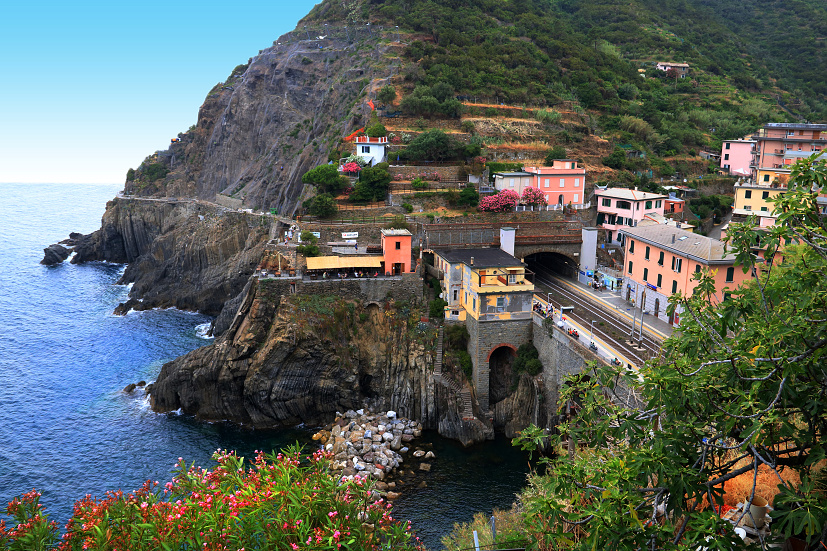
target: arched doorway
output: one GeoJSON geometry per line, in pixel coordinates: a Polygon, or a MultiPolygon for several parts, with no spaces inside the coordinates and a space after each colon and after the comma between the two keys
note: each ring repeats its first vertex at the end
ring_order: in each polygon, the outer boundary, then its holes
{"type": "Polygon", "coordinates": [[[561,206],[564,204],[564,195],[562,194],[561,193],[558,197],[558,205],[562,205],[561,206]]]}
{"type": "Polygon", "coordinates": [[[516,352],[512,346],[508,345],[500,345],[489,354],[489,407],[506,398],[509,392],[513,378],[512,367],[513,362],[516,356],[516,352]]]}
{"type": "Polygon", "coordinates": [[[656,318],[659,314],[659,309],[660,303],[659,298],[656,298],[654,305],[654,315],[656,318]]]}
{"type": "Polygon", "coordinates": [[[626,299],[627,302],[631,300],[631,287],[629,286],[627,286],[626,299]]]}

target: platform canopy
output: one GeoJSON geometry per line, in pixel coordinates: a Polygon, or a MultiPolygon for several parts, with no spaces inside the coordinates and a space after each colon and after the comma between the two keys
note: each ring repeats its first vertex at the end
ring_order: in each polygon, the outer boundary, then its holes
{"type": "Polygon", "coordinates": [[[321,257],[307,257],[307,270],[333,270],[346,269],[369,268],[380,268],[383,258],[378,256],[325,256],[321,257]]]}

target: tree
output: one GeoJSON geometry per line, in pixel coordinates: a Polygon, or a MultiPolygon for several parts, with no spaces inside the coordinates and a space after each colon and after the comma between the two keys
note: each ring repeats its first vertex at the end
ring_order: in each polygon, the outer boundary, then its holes
{"type": "MultiPolygon", "coordinates": [[[[731,244],[744,271],[757,274],[741,288],[716,292],[713,272],[694,274],[698,284],[692,295],[670,298],[669,313],[681,310],[681,330],[665,341],[662,356],[635,372],[619,368],[593,366],[589,378],[580,376],[562,389],[562,400],[578,410],[577,416],[562,423],[558,431],[585,448],[571,460],[550,461],[547,475],[533,477],[524,499],[528,527],[542,548],[564,545],[580,549],[642,550],[647,549],[733,549],[743,545],[729,523],[718,516],[725,499],[742,482],[744,489],[737,499],[749,502],[756,495],[773,501],[773,534],[803,538],[812,551],[827,535],[827,399],[827,228],[818,210],[817,195],[827,184],[827,163],[812,157],[794,164],[788,192],[774,200],[778,223],[770,228],[757,228],[754,220],[731,227],[731,244]],[[765,262],[754,252],[759,245],[765,262]]],[[[521,444],[532,449],[544,441],[557,446],[563,439],[532,428],[519,437],[521,444]]]]}
{"type": "Polygon", "coordinates": [[[335,165],[325,164],[313,168],[302,176],[302,182],[306,184],[315,185],[321,193],[335,193],[345,188],[348,182],[346,178],[343,178],[339,173],[335,165]]]}
{"type": "Polygon", "coordinates": [[[540,189],[532,187],[528,187],[524,189],[521,198],[521,203],[528,205],[546,205],[547,203],[545,195],[540,189]]]}
{"type": "Polygon", "coordinates": [[[383,200],[387,193],[391,179],[388,169],[388,163],[379,163],[373,167],[364,168],[360,173],[360,179],[350,197],[351,200],[359,202],[364,201],[374,201],[383,200]]]}
{"type": "Polygon", "coordinates": [[[545,162],[547,166],[551,166],[554,160],[563,159],[567,159],[567,154],[564,146],[556,146],[549,150],[545,158],[545,162]]]}
{"type": "Polygon", "coordinates": [[[506,212],[514,210],[519,200],[519,196],[516,191],[510,190],[503,190],[496,194],[484,198],[479,201],[478,210],[485,212],[506,212]]]}
{"type": "Polygon", "coordinates": [[[465,151],[465,147],[459,141],[440,130],[436,129],[432,129],[417,136],[408,146],[404,151],[405,157],[414,160],[432,160],[436,161],[450,159],[455,159],[463,155],[465,151]]]}
{"type": "Polygon", "coordinates": [[[381,123],[377,122],[366,129],[367,136],[372,137],[383,137],[387,135],[386,128],[381,123]]]}
{"type": "Polygon", "coordinates": [[[392,104],[395,99],[396,99],[397,95],[396,89],[391,85],[387,85],[380,90],[377,95],[377,99],[384,104],[392,104]]]}
{"type": "Polygon", "coordinates": [[[321,194],[314,197],[309,209],[311,215],[321,218],[327,218],[332,216],[339,210],[334,199],[330,194],[321,194]]]}

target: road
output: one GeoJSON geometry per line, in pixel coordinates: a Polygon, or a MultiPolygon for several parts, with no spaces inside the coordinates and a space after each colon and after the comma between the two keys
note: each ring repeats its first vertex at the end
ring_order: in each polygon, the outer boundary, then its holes
{"type": "MultiPolygon", "coordinates": [[[[626,358],[628,363],[639,366],[649,359],[658,355],[661,348],[661,341],[648,334],[645,330],[639,347],[628,344],[627,340],[631,331],[631,322],[622,318],[618,312],[588,298],[588,296],[573,289],[549,270],[535,265],[535,286],[542,286],[549,290],[552,305],[558,309],[562,306],[574,306],[574,310],[565,315],[580,327],[580,341],[587,347],[589,343],[590,333],[593,327],[594,335],[593,339],[598,345],[616,351],[617,355],[626,358]]],[[[638,343],[638,328],[635,332],[635,343],[638,343]]],[[[543,292],[538,289],[536,294],[543,296],[543,292]]]]}

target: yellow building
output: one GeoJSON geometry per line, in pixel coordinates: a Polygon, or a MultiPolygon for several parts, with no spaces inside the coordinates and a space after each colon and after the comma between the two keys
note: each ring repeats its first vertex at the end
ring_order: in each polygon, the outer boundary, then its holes
{"type": "Polygon", "coordinates": [[[753,214],[757,216],[770,216],[773,212],[774,206],[769,200],[778,196],[786,191],[786,186],[777,183],[768,185],[744,184],[734,186],[734,190],[735,196],[734,201],[733,212],[734,216],[739,217],[749,216],[753,214]]]}
{"type": "Polygon", "coordinates": [[[533,273],[528,270],[525,264],[503,250],[496,248],[478,248],[476,249],[459,249],[435,252],[435,264],[439,271],[444,300],[448,302],[445,312],[445,319],[463,321],[469,317],[479,321],[531,320],[534,285],[532,281],[533,273]]]}

